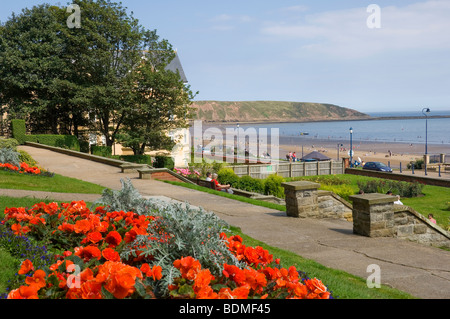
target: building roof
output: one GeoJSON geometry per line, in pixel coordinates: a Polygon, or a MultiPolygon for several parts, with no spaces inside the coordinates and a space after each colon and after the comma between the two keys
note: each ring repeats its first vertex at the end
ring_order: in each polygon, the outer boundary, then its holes
{"type": "Polygon", "coordinates": [[[166,70],[169,70],[175,73],[178,71],[180,76],[184,83],[187,83],[188,81],[183,69],[181,62],[177,53],[175,51],[175,56],[173,60],[166,66],[166,70]]]}

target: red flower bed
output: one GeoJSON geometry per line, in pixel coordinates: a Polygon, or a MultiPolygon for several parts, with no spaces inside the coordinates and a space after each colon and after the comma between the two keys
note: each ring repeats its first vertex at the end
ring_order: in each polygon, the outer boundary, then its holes
{"type": "Polygon", "coordinates": [[[8,163],[2,164],[4,163],[0,163],[0,168],[3,168],[7,170],[18,172],[23,174],[24,173],[37,175],[41,174],[41,169],[37,167],[32,167],[27,164],[24,162],[22,162],[19,167],[13,165],[8,163]]]}
{"type": "MultiPolygon", "coordinates": [[[[55,203],[48,204],[40,203],[27,210],[23,208],[6,208],[3,222],[18,235],[25,234],[60,252],[55,258],[54,263],[46,269],[36,269],[28,259],[23,262],[17,274],[25,280],[19,287],[14,287],[8,295],[8,299],[53,299],[156,298],[153,290],[154,284],[163,278],[163,270],[160,265],[148,263],[149,258],[140,253],[145,247],[134,247],[135,254],[127,260],[123,260],[120,255],[125,245],[132,243],[139,234],[153,238],[147,231],[147,226],[159,217],[138,215],[132,212],[106,212],[102,206],[91,212],[82,201],[59,205],[55,203]]],[[[209,269],[203,269],[199,261],[190,256],[186,256],[174,261],[173,266],[182,274],[169,285],[169,298],[227,299],[268,298],[301,298],[328,299],[331,295],[319,279],[302,279],[294,266],[286,269],[279,266],[279,260],[274,260],[267,250],[260,247],[248,247],[244,245],[241,237],[220,235],[229,249],[237,259],[247,266],[242,268],[224,263],[222,275],[215,277],[209,269]]]]}

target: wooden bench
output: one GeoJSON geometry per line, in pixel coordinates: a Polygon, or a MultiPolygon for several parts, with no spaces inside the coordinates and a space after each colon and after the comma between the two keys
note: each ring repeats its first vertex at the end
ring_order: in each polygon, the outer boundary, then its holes
{"type": "Polygon", "coordinates": [[[203,187],[209,188],[215,190],[216,190],[215,183],[213,181],[209,181],[203,180],[198,179],[197,181],[196,179],[196,184],[203,187]]]}

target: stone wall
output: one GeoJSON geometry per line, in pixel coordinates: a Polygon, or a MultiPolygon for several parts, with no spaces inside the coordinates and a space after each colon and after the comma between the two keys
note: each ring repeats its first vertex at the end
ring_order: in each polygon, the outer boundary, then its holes
{"type": "Polygon", "coordinates": [[[430,221],[420,214],[409,207],[401,205],[394,205],[395,197],[381,194],[367,194],[365,195],[357,195],[349,197],[353,202],[353,231],[357,234],[369,237],[394,237],[402,239],[414,241],[419,243],[441,247],[450,247],[450,233],[430,221]]]}
{"type": "Polygon", "coordinates": [[[288,216],[299,218],[344,218],[348,220],[352,219],[352,211],[351,206],[334,193],[326,191],[318,190],[320,184],[304,181],[298,181],[300,182],[282,183],[285,192],[286,212],[288,216]]]}
{"type": "Polygon", "coordinates": [[[394,205],[394,224],[396,228],[396,237],[414,241],[419,243],[437,246],[450,247],[450,233],[428,220],[422,215],[411,208],[406,206],[394,205]]]}

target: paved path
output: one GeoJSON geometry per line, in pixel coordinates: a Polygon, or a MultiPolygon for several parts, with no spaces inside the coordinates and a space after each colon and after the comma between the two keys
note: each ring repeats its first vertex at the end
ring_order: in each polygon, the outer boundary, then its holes
{"type": "Polygon", "coordinates": [[[33,156],[38,161],[40,166],[48,169],[53,172],[91,182],[114,189],[121,189],[120,179],[128,177],[143,196],[160,196],[189,203],[195,206],[200,206],[215,213],[231,225],[240,227],[245,234],[270,245],[291,251],[305,258],[314,260],[325,266],[344,271],[366,279],[371,273],[367,273],[367,267],[373,264],[380,265],[382,283],[425,299],[450,299],[450,252],[436,248],[392,238],[369,238],[353,234],[352,223],[342,220],[321,220],[299,219],[287,217],[285,213],[232,200],[225,198],[156,181],[139,180],[136,174],[122,174],[117,168],[41,149],[29,147],[21,147],[33,156]]]}

